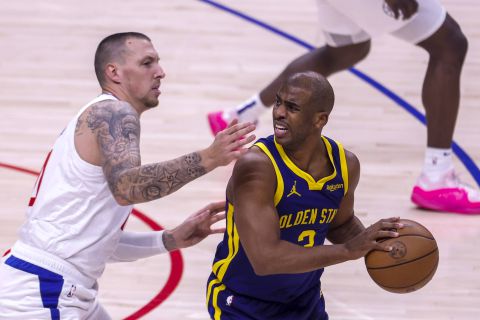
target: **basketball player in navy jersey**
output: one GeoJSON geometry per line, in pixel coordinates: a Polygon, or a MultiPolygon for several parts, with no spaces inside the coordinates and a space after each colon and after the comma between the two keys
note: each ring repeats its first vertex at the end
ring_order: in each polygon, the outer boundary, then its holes
{"type": "Polygon", "coordinates": [[[427,125],[427,145],[422,171],[411,193],[411,200],[419,207],[437,211],[443,211],[467,214],[480,214],[480,191],[463,183],[454,172],[452,144],[460,97],[460,77],[468,46],[468,42],[459,25],[446,11],[439,0],[367,0],[363,1],[345,0],[317,0],[319,16],[319,27],[325,36],[326,44],[291,61],[280,74],[258,93],[238,106],[209,114],[208,118],[213,134],[225,128],[229,119],[237,118],[241,121],[254,121],[274,103],[276,93],[280,84],[285,78],[294,73],[309,70],[315,71],[327,76],[353,66],[365,58],[369,52],[372,38],[387,33],[424,49],[429,55],[429,60],[422,89],[422,100],[426,111],[427,125]]]}
{"type": "Polygon", "coordinates": [[[216,138],[209,147],[163,162],[142,164],[140,154],[140,116],[146,111],[158,105],[161,81],[166,76],[159,62],[159,55],[148,37],[139,33],[130,32],[110,35],[100,42],[95,55],[95,69],[102,93],[83,107],[71,121],[57,139],[45,162],[29,203],[26,222],[21,227],[18,240],[2,260],[0,266],[0,319],[80,319],[105,320],[110,318],[97,300],[97,280],[102,274],[107,262],[130,261],[193,245],[219,230],[211,229],[211,225],[222,218],[223,203],[213,203],[196,213],[175,229],[157,232],[132,233],[122,230],[134,204],[155,200],[167,195],[219,166],[226,165],[246,151],[241,147],[255,138],[248,135],[255,127],[251,124],[238,124],[234,122],[216,138]]]}
{"type": "Polygon", "coordinates": [[[322,129],[326,124],[334,103],[333,89],[324,77],[314,72],[296,73],[287,78],[276,95],[273,111],[274,135],[258,140],[250,150],[237,161],[227,187],[227,212],[226,229],[223,241],[218,245],[207,287],[207,300],[208,310],[212,319],[306,319],[324,320],[328,319],[319,281],[324,267],[363,257],[372,249],[388,251],[392,249],[375,240],[399,235],[390,229],[404,227],[398,221],[398,217],[381,220],[366,229],[354,214],[354,192],[359,180],[360,166],[356,156],[343,148],[342,144],[322,135],[322,129]],[[334,245],[324,245],[325,239],[330,240],[334,245]]]}

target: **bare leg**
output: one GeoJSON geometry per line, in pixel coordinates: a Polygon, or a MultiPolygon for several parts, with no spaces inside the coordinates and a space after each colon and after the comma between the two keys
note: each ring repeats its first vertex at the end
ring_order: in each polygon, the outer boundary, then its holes
{"type": "Polygon", "coordinates": [[[325,46],[314,50],[299,57],[293,61],[266,87],[258,94],[256,94],[237,106],[220,111],[209,113],[207,117],[213,134],[215,135],[220,131],[225,129],[230,121],[235,118],[242,122],[250,121],[255,122],[262,113],[273,104],[275,97],[281,83],[289,76],[297,72],[308,71],[315,71],[326,76],[338,71],[346,69],[352,66],[363,59],[368,54],[370,47],[370,40],[361,43],[338,47],[325,46]]]}
{"type": "Polygon", "coordinates": [[[472,214],[480,214],[480,192],[462,183],[455,175],[452,162],[451,147],[456,120],[458,112],[460,96],[460,76],[468,45],[467,40],[459,26],[448,14],[443,24],[431,37],[417,45],[427,50],[430,56],[428,67],[424,82],[422,96],[427,118],[427,147],[424,168],[412,192],[411,200],[420,207],[433,210],[472,214]]]}
{"type": "Polygon", "coordinates": [[[450,148],[453,138],[454,129],[459,107],[460,91],[460,76],[468,45],[467,39],[462,32],[458,24],[447,14],[446,20],[440,28],[432,36],[418,44],[428,52],[430,56],[428,67],[424,81],[423,88],[422,97],[426,112],[427,122],[427,145],[430,147],[441,148],[450,148]]]}
{"type": "Polygon", "coordinates": [[[277,92],[282,81],[292,74],[297,72],[308,71],[315,71],[325,76],[328,76],[336,72],[347,69],[360,61],[366,57],[370,48],[370,41],[339,47],[326,46],[318,48],[299,57],[290,63],[279,76],[260,92],[260,99],[265,106],[269,106],[273,104],[276,92],[277,92]]]}

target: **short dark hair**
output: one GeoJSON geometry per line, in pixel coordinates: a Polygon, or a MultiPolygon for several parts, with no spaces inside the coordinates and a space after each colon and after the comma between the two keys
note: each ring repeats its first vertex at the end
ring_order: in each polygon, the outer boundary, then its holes
{"type": "Polygon", "coordinates": [[[123,32],[110,35],[103,39],[99,44],[96,51],[95,55],[94,64],[96,76],[101,86],[105,82],[104,69],[106,65],[114,60],[118,59],[122,59],[125,52],[124,44],[129,38],[133,38],[144,39],[150,41],[152,40],[149,37],[141,33],[135,32],[123,32]]]}
{"type": "Polygon", "coordinates": [[[286,81],[286,84],[292,86],[307,89],[311,92],[310,103],[314,104],[318,111],[324,111],[330,113],[333,108],[335,97],[333,89],[331,85],[327,79],[319,73],[312,71],[308,71],[306,72],[302,72],[291,75],[286,81]]]}

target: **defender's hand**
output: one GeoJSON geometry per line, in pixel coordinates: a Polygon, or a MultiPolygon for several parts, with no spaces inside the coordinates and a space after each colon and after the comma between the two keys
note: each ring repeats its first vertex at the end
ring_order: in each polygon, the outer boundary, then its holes
{"type": "Polygon", "coordinates": [[[238,119],[234,119],[227,128],[217,134],[213,143],[205,151],[206,156],[213,168],[227,165],[234,160],[238,159],[241,155],[248,150],[242,147],[255,140],[255,135],[246,136],[254,130],[255,130],[255,125],[249,122],[243,123],[238,123],[238,119]]]}
{"type": "Polygon", "coordinates": [[[188,217],[185,221],[173,230],[165,230],[163,238],[164,244],[168,251],[192,246],[198,243],[211,234],[220,233],[224,232],[226,228],[212,228],[212,225],[225,218],[225,214],[223,212],[225,208],[225,201],[211,203],[210,204],[188,217]]]}

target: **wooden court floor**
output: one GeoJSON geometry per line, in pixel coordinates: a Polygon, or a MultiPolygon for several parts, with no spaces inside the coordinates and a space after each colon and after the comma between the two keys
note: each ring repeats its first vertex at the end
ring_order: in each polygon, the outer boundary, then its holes
{"type": "MultiPolygon", "coordinates": [[[[205,118],[207,112],[240,103],[264,85],[292,59],[306,49],[198,0],[118,1],[26,0],[3,2],[0,16],[0,162],[37,171],[56,137],[79,108],[99,93],[93,70],[93,54],[98,42],[108,34],[123,31],[141,31],[152,37],[168,77],[163,82],[159,107],[142,115],[142,155],[144,163],[166,160],[208,146],[212,140],[205,118]]],[[[420,291],[403,295],[390,294],[378,287],[369,279],[362,259],[327,268],[321,281],[331,319],[381,320],[386,319],[453,319],[472,320],[480,318],[480,216],[463,216],[417,210],[409,201],[410,191],[421,168],[426,137],[424,127],[398,106],[347,71],[330,78],[338,99],[325,134],[343,142],[346,147],[357,154],[362,164],[362,175],[356,198],[356,212],[366,226],[381,218],[395,215],[419,221],[430,229],[439,243],[440,263],[434,279],[420,291]]],[[[100,282],[100,299],[114,319],[122,319],[140,310],[165,287],[172,274],[179,275],[178,260],[172,264],[168,254],[132,263],[109,265],[100,282]]],[[[452,16],[459,22],[468,38],[470,46],[462,77],[462,98],[455,138],[476,164],[480,165],[480,81],[480,7],[475,0],[447,0],[443,3],[452,16]]],[[[370,56],[357,66],[422,111],[420,91],[428,56],[419,49],[388,36],[375,38],[370,56]]],[[[219,235],[181,252],[184,267],[178,287],[159,305],[141,319],[208,319],[205,304],[205,286],[219,235]]],[[[169,228],[178,224],[189,214],[209,202],[223,199],[225,186],[232,166],[220,168],[168,197],[135,207],[162,226],[169,228]]],[[[281,0],[245,1],[222,0],[223,4],[242,11],[314,45],[323,43],[323,37],[316,27],[316,6],[314,0],[281,0]]],[[[36,177],[32,175],[0,167],[0,252],[8,249],[16,239],[16,233],[23,220],[28,199],[36,177]]],[[[263,136],[271,133],[270,114],[262,115],[257,134],[263,136]]],[[[144,222],[132,216],[128,225],[129,230],[150,230],[144,222]]],[[[475,183],[460,161],[456,161],[458,171],[468,183],[475,183]]]]}

